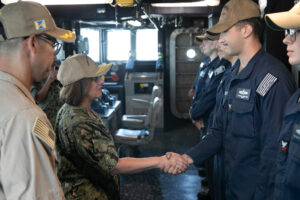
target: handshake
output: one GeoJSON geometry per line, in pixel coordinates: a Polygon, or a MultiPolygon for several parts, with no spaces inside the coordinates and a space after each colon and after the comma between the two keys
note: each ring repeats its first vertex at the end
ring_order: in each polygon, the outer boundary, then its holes
{"type": "Polygon", "coordinates": [[[171,152],[167,152],[164,156],[161,156],[161,160],[159,164],[159,168],[166,173],[172,174],[175,175],[185,172],[189,165],[193,163],[193,161],[189,156],[185,154],[181,155],[176,153],[171,152]]]}

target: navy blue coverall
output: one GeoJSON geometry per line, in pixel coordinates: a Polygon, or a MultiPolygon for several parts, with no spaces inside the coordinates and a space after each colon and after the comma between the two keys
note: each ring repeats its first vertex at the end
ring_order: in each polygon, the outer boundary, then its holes
{"type": "MultiPolygon", "coordinates": [[[[213,61],[208,64],[207,65],[205,77],[204,75],[202,79],[199,79],[198,84],[198,91],[195,96],[190,109],[190,113],[191,119],[196,121],[202,119],[204,123],[205,127],[200,133],[200,137],[205,135],[210,122],[209,123],[210,116],[212,112],[215,105],[217,88],[224,73],[229,66],[227,60],[223,59],[220,60],[217,56],[213,61]]],[[[206,168],[209,188],[211,191],[214,188],[212,183],[213,175],[213,158],[204,163],[206,168]]]]}
{"type": "Polygon", "coordinates": [[[201,72],[208,66],[206,65],[210,62],[210,58],[211,57],[208,56],[204,57],[204,58],[200,64],[198,71],[193,83],[192,88],[194,91],[195,92],[196,92],[198,85],[198,81],[199,79],[204,77],[205,73],[206,72],[201,72]]]}
{"type": "Polygon", "coordinates": [[[300,89],[298,89],[295,94],[291,97],[286,105],[282,127],[278,145],[279,152],[277,160],[277,165],[276,174],[275,185],[274,200],[281,200],[285,199],[290,200],[300,200],[300,105],[299,101],[300,93],[300,89]]]}
{"type": "Polygon", "coordinates": [[[202,78],[198,80],[198,88],[195,92],[194,98],[190,109],[190,115],[191,119],[196,121],[200,119],[203,119],[206,128],[208,124],[208,119],[210,114],[212,111],[215,104],[215,100],[217,87],[221,79],[223,74],[226,69],[224,65],[220,65],[220,61],[219,57],[216,57],[215,59],[208,64],[207,65],[206,69],[205,74],[202,78]]]}
{"type": "Polygon", "coordinates": [[[261,49],[252,58],[244,69],[239,74],[238,71],[241,62],[236,61],[230,80],[226,85],[221,109],[216,113],[215,120],[206,137],[190,150],[186,153],[197,163],[201,163],[222,149],[224,155],[225,191],[226,199],[231,200],[262,200],[273,199],[275,167],[275,163],[277,152],[277,144],[283,117],[283,112],[284,106],[295,89],[295,82],[290,73],[282,63],[261,49]]]}
{"type": "MultiPolygon", "coordinates": [[[[214,157],[213,162],[213,172],[212,174],[213,178],[212,182],[213,188],[212,186],[211,196],[213,200],[223,200],[225,197],[224,180],[224,172],[223,168],[224,168],[222,152],[218,152],[214,157]]],[[[234,68],[228,60],[222,58],[220,62],[224,65],[227,66],[226,69],[218,86],[216,96],[216,101],[215,106],[213,110],[213,112],[211,112],[209,120],[208,129],[212,126],[214,120],[215,113],[217,113],[221,108],[222,110],[222,102],[225,90],[225,86],[228,81],[230,80],[230,76],[234,68]]]]}

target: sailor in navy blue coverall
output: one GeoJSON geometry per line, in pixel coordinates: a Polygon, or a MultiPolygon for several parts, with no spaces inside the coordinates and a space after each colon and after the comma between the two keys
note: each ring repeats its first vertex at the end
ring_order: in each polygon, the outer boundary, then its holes
{"type": "Polygon", "coordinates": [[[192,94],[193,93],[192,97],[194,100],[195,91],[199,90],[198,89],[198,83],[199,79],[201,79],[205,76],[206,72],[207,64],[211,61],[209,56],[206,56],[202,61],[199,66],[199,68],[196,76],[191,89],[192,90],[193,90],[192,94]]]}
{"type": "Polygon", "coordinates": [[[260,50],[250,61],[244,70],[237,74],[239,61],[235,64],[230,80],[225,87],[224,96],[222,100],[222,107],[216,114],[214,123],[208,134],[198,145],[186,153],[193,159],[194,163],[201,163],[211,156],[221,150],[224,152],[225,182],[226,199],[240,199],[247,200],[254,199],[254,196],[264,199],[273,187],[274,181],[274,162],[276,158],[276,144],[281,126],[283,108],[291,94],[295,89],[295,84],[290,74],[280,62],[262,50],[260,50]]]}
{"type": "MultiPolygon", "coordinates": [[[[289,100],[285,107],[284,118],[280,135],[277,146],[279,153],[278,152],[274,196],[274,200],[296,200],[300,199],[300,89],[298,89],[289,100]]],[[[290,11],[271,14],[267,14],[265,18],[267,24],[272,28],[276,30],[285,30],[286,36],[282,42],[287,45],[287,50],[289,58],[289,63],[294,66],[300,65],[300,36],[299,32],[300,28],[300,15],[295,13],[300,13],[300,3],[297,3],[290,11]]]]}
{"type": "Polygon", "coordinates": [[[217,41],[214,40],[219,38],[217,37],[213,37],[207,34],[202,35],[196,37],[201,38],[203,41],[200,46],[201,52],[207,56],[204,61],[210,60],[209,62],[201,63],[196,81],[194,83],[195,87],[194,94],[192,104],[190,110],[190,116],[195,125],[199,128],[195,123],[202,122],[204,126],[204,130],[201,130],[201,138],[205,134],[208,123],[208,119],[209,115],[212,110],[215,103],[215,95],[218,83],[222,75],[225,70],[225,66],[220,66],[220,60],[217,54],[217,41]]]}
{"type": "Polygon", "coordinates": [[[258,5],[250,0],[230,0],[223,8],[218,24],[208,30],[211,34],[216,33],[221,33],[219,41],[226,47],[226,52],[230,55],[236,55],[239,59],[235,64],[234,69],[228,82],[225,86],[225,90],[221,109],[215,113],[215,120],[211,128],[205,138],[197,145],[186,153],[192,159],[194,163],[201,163],[222,149],[224,158],[224,169],[225,195],[227,200],[265,200],[272,199],[273,190],[274,188],[275,162],[277,153],[276,149],[283,116],[283,112],[284,106],[295,89],[295,82],[290,73],[280,61],[263,51],[259,39],[260,33],[259,29],[260,25],[259,17],[260,13],[258,5]]]}
{"type": "MultiPolygon", "coordinates": [[[[234,68],[233,68],[231,63],[235,64],[236,60],[236,57],[229,56],[224,53],[223,49],[223,45],[219,44],[218,47],[218,53],[221,58],[222,56],[220,63],[223,63],[220,65],[225,65],[227,69],[226,69],[218,86],[216,96],[216,101],[215,106],[213,110],[213,112],[211,112],[209,120],[208,129],[212,126],[214,120],[215,113],[219,111],[222,107],[222,100],[224,95],[226,82],[227,83],[230,79],[230,75],[234,68]]],[[[224,179],[224,169],[223,171],[224,166],[222,153],[221,151],[216,154],[215,155],[213,161],[213,175],[211,196],[213,200],[222,200],[225,198],[224,179]]]]}
{"type": "Polygon", "coordinates": [[[219,57],[215,57],[206,67],[205,71],[204,76],[199,79],[198,78],[197,90],[195,90],[194,98],[190,109],[190,116],[193,121],[197,121],[201,119],[203,120],[205,127],[204,129],[206,130],[208,123],[208,118],[214,106],[217,87],[223,74],[226,69],[224,65],[220,65],[220,61],[219,57]]]}
{"type": "MultiPolygon", "coordinates": [[[[207,62],[205,66],[201,63],[198,75],[199,74],[195,88],[195,92],[190,110],[190,116],[193,122],[200,131],[200,137],[202,138],[206,133],[208,125],[208,120],[211,113],[215,104],[216,93],[217,87],[223,74],[228,66],[225,62],[221,62],[217,54],[218,52],[216,39],[219,37],[210,38],[207,34],[196,37],[202,37],[204,40],[200,46],[202,53],[206,55],[210,58],[211,62],[207,62]],[[202,123],[202,127],[198,127],[196,123],[202,123]]],[[[207,178],[209,190],[213,189],[212,181],[213,173],[213,160],[211,159],[205,163],[205,167],[207,174],[207,178]]],[[[204,195],[204,193],[201,193],[197,195],[204,195]]]]}

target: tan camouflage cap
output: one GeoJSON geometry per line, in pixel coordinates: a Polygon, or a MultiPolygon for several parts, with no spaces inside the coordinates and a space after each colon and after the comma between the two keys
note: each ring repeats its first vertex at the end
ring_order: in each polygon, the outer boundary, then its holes
{"type": "Polygon", "coordinates": [[[230,0],[230,1],[226,3],[222,9],[222,10],[218,23],[207,30],[207,32],[214,34],[216,34],[224,32],[230,28],[235,24],[240,21],[252,18],[256,18],[260,17],[260,10],[258,4],[251,0],[230,0]]]}
{"type": "Polygon", "coordinates": [[[57,27],[50,13],[46,7],[38,3],[26,1],[27,2],[19,1],[19,2],[8,4],[1,8],[0,13],[0,20],[2,23],[6,35],[6,39],[2,34],[2,39],[0,36],[0,40],[16,38],[25,37],[34,34],[36,35],[44,33],[61,40],[65,42],[74,42],[76,37],[75,38],[75,34],[68,30],[62,29],[57,27]]]}
{"type": "Polygon", "coordinates": [[[268,14],[265,16],[265,20],[268,26],[275,30],[292,29],[299,29],[300,27],[300,2],[296,3],[293,8],[288,11],[284,12],[280,12],[276,13],[268,14]]]}
{"type": "Polygon", "coordinates": [[[57,79],[60,81],[63,86],[67,86],[68,85],[84,78],[91,78],[100,76],[104,75],[108,72],[112,65],[113,64],[109,64],[97,65],[91,58],[84,54],[76,54],[65,59],[62,63],[60,67],[57,75],[57,79]]]}

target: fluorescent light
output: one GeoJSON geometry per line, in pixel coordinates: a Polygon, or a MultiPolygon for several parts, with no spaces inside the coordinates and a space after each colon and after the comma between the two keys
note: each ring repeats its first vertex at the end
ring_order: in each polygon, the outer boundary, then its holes
{"type": "Polygon", "coordinates": [[[136,20],[128,20],[127,23],[133,26],[138,27],[142,25],[142,23],[140,21],[136,20]]]}
{"type": "MultiPolygon", "coordinates": [[[[113,2],[113,0],[21,0],[24,1],[34,1],[44,5],[66,5],[83,4],[108,4],[113,2]]],[[[20,0],[1,0],[2,3],[5,4],[13,3],[18,1],[20,0]]]]}
{"type": "Polygon", "coordinates": [[[150,4],[154,7],[201,7],[214,6],[218,6],[220,4],[220,0],[205,0],[203,1],[196,2],[182,3],[156,3],[150,4]]]}

